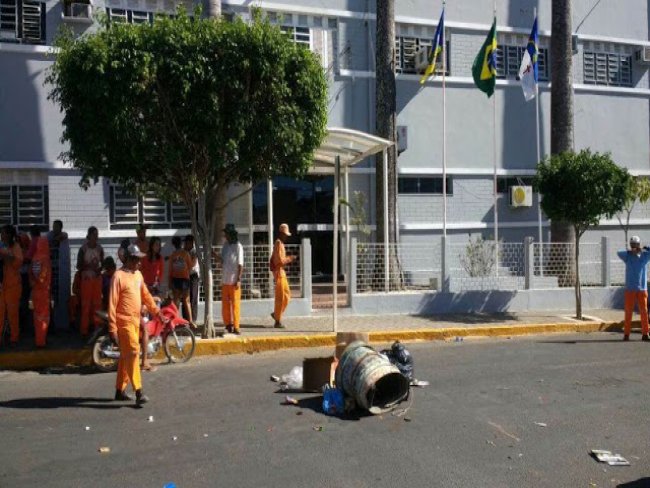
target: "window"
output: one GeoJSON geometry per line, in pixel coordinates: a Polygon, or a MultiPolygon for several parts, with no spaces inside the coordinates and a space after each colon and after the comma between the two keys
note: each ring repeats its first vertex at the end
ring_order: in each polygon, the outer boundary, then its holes
{"type": "Polygon", "coordinates": [[[14,186],[0,186],[0,225],[9,224],[15,225],[20,229],[24,230],[33,225],[49,226],[48,190],[48,186],[24,185],[18,185],[14,186]]]}
{"type": "Polygon", "coordinates": [[[302,45],[308,48],[311,48],[311,33],[309,28],[305,27],[281,26],[280,29],[293,41],[297,44],[302,45]]]}
{"type": "MultiPolygon", "coordinates": [[[[443,177],[400,177],[398,181],[398,194],[443,194],[443,177]]],[[[453,195],[453,190],[452,179],[447,176],[446,190],[448,195],[453,195]]]]}
{"type": "Polygon", "coordinates": [[[587,84],[630,87],[632,86],[632,60],[630,55],[622,54],[585,51],[583,60],[584,62],[584,82],[587,84]]]}
{"type": "Polygon", "coordinates": [[[0,0],[0,41],[5,41],[36,44],[41,44],[45,42],[45,4],[40,2],[25,0],[0,0]]]}
{"type": "Polygon", "coordinates": [[[110,185],[110,223],[111,229],[132,229],[140,222],[148,224],[154,228],[188,228],[191,223],[188,209],[184,205],[177,203],[167,203],[157,198],[154,192],[148,191],[140,196],[133,196],[122,187],[118,185],[110,185]]]}
{"type": "Polygon", "coordinates": [[[111,22],[138,24],[145,23],[153,23],[154,17],[154,13],[145,11],[131,10],[116,8],[108,8],[106,9],[108,17],[111,22]]]}
{"type": "MultiPolygon", "coordinates": [[[[521,63],[526,47],[524,46],[499,45],[497,51],[497,78],[503,79],[506,78],[513,78],[517,79],[521,63]]],[[[548,48],[539,48],[538,59],[538,69],[539,81],[549,81],[548,48]]]]}
{"type": "MultiPolygon", "coordinates": [[[[416,53],[420,47],[427,47],[429,52],[432,45],[432,39],[412,37],[396,36],[395,46],[396,60],[395,65],[396,73],[412,74],[419,73],[416,66],[416,53]]],[[[446,75],[450,75],[450,41],[445,41],[446,59],[446,75]]],[[[436,74],[442,74],[442,56],[440,55],[437,60],[436,65],[436,74]]]]}
{"type": "Polygon", "coordinates": [[[512,176],[506,177],[497,177],[497,192],[502,194],[509,193],[510,186],[532,186],[533,182],[533,177],[528,176],[524,177],[512,176]]]}

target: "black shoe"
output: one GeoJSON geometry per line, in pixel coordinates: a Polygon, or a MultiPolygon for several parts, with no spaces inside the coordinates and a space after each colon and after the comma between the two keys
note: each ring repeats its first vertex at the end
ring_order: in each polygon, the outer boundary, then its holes
{"type": "Polygon", "coordinates": [[[149,398],[145,395],[144,395],[140,389],[136,393],[136,401],[135,399],[136,406],[141,406],[149,402],[149,398]]]}
{"type": "Polygon", "coordinates": [[[134,396],[130,395],[125,391],[116,390],[114,401],[134,401],[134,396]]]}
{"type": "Polygon", "coordinates": [[[274,323],[274,328],[283,329],[287,328],[280,322],[276,321],[275,325],[274,323]]]}
{"type": "Polygon", "coordinates": [[[228,333],[233,333],[234,330],[233,325],[228,325],[225,327],[225,331],[228,333]]]}
{"type": "Polygon", "coordinates": [[[238,329],[234,329],[233,327],[232,333],[236,335],[241,335],[241,331],[238,329]]]}
{"type": "Polygon", "coordinates": [[[644,341],[650,341],[650,339],[649,335],[645,334],[644,336],[643,334],[641,340],[644,341]]]}
{"type": "Polygon", "coordinates": [[[629,341],[630,337],[629,334],[625,334],[623,338],[623,341],[629,341]]]}

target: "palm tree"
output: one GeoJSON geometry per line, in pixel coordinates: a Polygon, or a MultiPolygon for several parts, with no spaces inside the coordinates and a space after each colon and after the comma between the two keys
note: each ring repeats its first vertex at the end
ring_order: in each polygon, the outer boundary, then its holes
{"type": "Polygon", "coordinates": [[[221,16],[222,9],[221,8],[221,0],[202,0],[203,8],[203,15],[208,18],[217,18],[221,16]]]}

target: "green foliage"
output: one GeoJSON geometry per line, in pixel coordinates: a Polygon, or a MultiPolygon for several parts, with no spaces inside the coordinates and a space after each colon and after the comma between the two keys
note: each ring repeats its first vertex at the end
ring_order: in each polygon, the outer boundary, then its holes
{"type": "Polygon", "coordinates": [[[551,156],[540,163],[537,168],[537,174],[534,181],[535,190],[543,194],[542,209],[551,219],[570,223],[575,227],[577,237],[581,235],[592,225],[597,225],[602,216],[609,218],[624,208],[628,194],[628,187],[631,177],[626,169],[621,168],[612,161],[609,154],[592,153],[588,148],[577,153],[569,152],[551,156]]]}
{"type": "Polygon", "coordinates": [[[133,189],[154,188],[170,199],[187,202],[196,201],[205,189],[234,182],[256,182],[278,174],[301,177],[311,165],[313,153],[325,135],[327,82],[318,58],[308,50],[293,43],[278,28],[259,19],[250,24],[192,17],[179,10],[177,18],[161,18],[152,24],[131,25],[114,23],[79,39],[63,36],[57,41],[58,54],[46,81],[52,86],[50,98],[59,104],[64,114],[63,142],[70,148],[63,154],[63,159],[81,172],[83,187],[103,176],[133,189]]]}
{"type": "Polygon", "coordinates": [[[466,247],[465,254],[460,256],[460,261],[467,274],[471,277],[483,277],[490,276],[493,272],[496,261],[496,243],[493,241],[486,241],[480,235],[475,239],[469,238],[469,242],[466,247]]]}

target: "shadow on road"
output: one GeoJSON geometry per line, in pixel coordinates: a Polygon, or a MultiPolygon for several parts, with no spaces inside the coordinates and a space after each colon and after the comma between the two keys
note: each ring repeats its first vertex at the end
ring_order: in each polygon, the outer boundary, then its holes
{"type": "Polygon", "coordinates": [[[73,397],[38,397],[34,398],[27,398],[11,400],[0,402],[0,408],[27,409],[44,409],[67,408],[81,408],[102,409],[106,410],[111,409],[118,409],[127,406],[133,406],[129,403],[117,403],[109,398],[95,398],[73,397]]]}
{"type": "Polygon", "coordinates": [[[592,344],[607,343],[619,343],[623,344],[624,342],[622,339],[618,338],[616,339],[595,339],[591,340],[587,339],[583,340],[558,340],[552,341],[554,340],[537,341],[538,344],[563,344],[567,345],[574,344],[587,344],[594,343],[592,344]]]}
{"type": "Polygon", "coordinates": [[[650,477],[646,477],[638,480],[625,483],[617,485],[617,488],[650,488],[650,477]]]}

